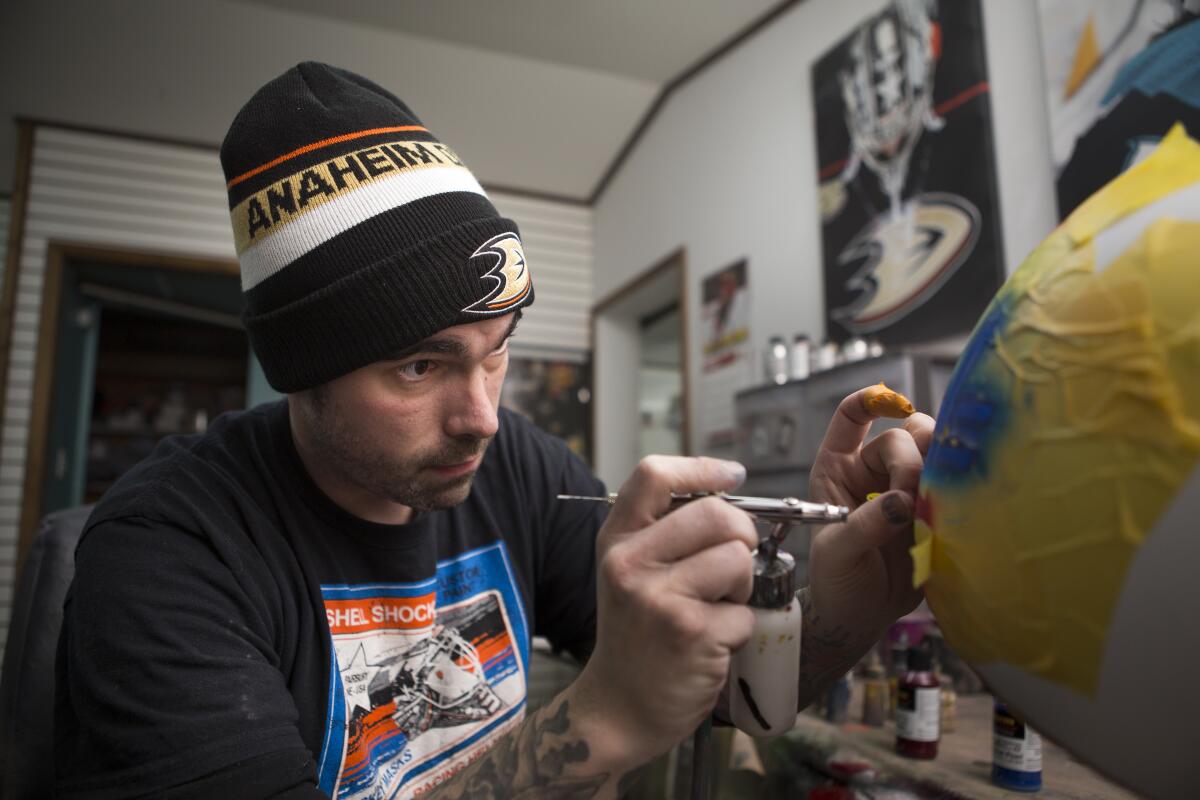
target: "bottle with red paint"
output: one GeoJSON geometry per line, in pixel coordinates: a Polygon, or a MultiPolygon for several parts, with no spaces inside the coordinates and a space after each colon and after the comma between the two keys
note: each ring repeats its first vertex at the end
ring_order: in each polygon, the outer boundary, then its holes
{"type": "Polygon", "coordinates": [[[908,668],[899,681],[897,692],[896,725],[896,751],[903,756],[920,759],[934,759],[937,755],[940,732],[940,684],[932,670],[932,655],[926,647],[910,649],[908,668]]]}

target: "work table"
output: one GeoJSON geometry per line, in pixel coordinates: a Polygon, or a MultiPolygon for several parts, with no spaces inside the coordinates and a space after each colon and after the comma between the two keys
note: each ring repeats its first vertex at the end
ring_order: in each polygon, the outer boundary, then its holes
{"type": "MultiPolygon", "coordinates": [[[[874,786],[863,786],[863,796],[875,796],[874,788],[897,787],[908,790],[908,797],[969,798],[973,800],[1013,800],[1027,794],[1004,789],[991,782],[993,700],[989,694],[977,694],[958,697],[955,730],[942,735],[936,760],[912,760],[894,753],[895,731],[891,721],[879,729],[855,723],[833,724],[812,713],[801,713],[793,730],[779,740],[760,744],[767,775],[779,769],[781,759],[800,759],[807,767],[836,776],[841,765],[866,762],[878,777],[874,786]]],[[[1061,748],[1043,738],[1043,788],[1031,797],[1059,800],[1136,800],[1139,796],[1120,787],[1078,761],[1061,748]]],[[[851,710],[862,706],[851,702],[851,710]]]]}

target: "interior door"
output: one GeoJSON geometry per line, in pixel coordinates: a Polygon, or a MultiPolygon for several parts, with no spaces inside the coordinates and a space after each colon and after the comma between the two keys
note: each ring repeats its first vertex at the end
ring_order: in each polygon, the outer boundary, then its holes
{"type": "Polygon", "coordinates": [[[43,514],[83,503],[86,474],[88,435],[92,411],[96,358],[101,316],[99,303],[84,296],[79,290],[76,281],[64,281],[57,326],[51,418],[44,479],[43,514]]]}

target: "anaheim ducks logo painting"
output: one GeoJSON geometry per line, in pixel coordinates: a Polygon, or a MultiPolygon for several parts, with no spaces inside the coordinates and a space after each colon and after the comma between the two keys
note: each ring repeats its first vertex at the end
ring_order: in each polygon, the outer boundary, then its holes
{"type": "Polygon", "coordinates": [[[848,291],[856,293],[856,299],[843,307],[831,309],[831,317],[854,333],[874,332],[890,325],[914,311],[937,293],[971,254],[980,235],[981,215],[977,208],[964,197],[948,193],[932,192],[920,195],[904,205],[900,215],[880,214],[845,247],[838,256],[838,266],[856,268],[844,285],[848,291]]]}
{"type": "Polygon", "coordinates": [[[496,287],[484,298],[463,309],[463,313],[492,314],[502,313],[514,307],[527,297],[532,287],[522,244],[515,233],[507,232],[489,239],[472,254],[471,259],[496,258],[495,262],[480,278],[496,281],[496,287]]]}

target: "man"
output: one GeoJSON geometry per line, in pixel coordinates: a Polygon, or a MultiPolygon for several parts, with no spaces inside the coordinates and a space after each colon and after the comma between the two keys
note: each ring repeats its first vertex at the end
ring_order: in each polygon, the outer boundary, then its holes
{"type": "MultiPolygon", "coordinates": [[[[686,736],[717,704],[732,651],[749,637],[753,525],[747,515],[712,497],[666,515],[670,492],[732,490],[745,476],[740,465],[709,459],[651,458],[641,462],[606,520],[600,507],[555,501],[556,493],[601,494],[605,489],[561,443],[497,408],[510,339],[534,291],[515,224],[499,216],[462,162],[394,96],[358,75],[306,62],[263,87],[240,112],[221,147],[246,300],[244,323],[268,379],[288,400],[218,419],[204,436],[170,439],[105,495],[83,532],[59,650],[56,722],[58,792],[64,796],[392,797],[615,796],[629,772],[686,736]],[[523,715],[529,640],[535,633],[588,661],[577,681],[543,709],[523,715]]],[[[870,418],[856,395],[842,404],[814,473],[813,490],[830,501],[858,505],[868,491],[888,492],[819,534],[813,546],[802,686],[804,703],[867,649],[887,624],[917,602],[905,573],[905,539],[911,537],[912,496],[931,426],[928,417],[861,447],[870,418]]]]}

